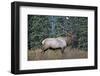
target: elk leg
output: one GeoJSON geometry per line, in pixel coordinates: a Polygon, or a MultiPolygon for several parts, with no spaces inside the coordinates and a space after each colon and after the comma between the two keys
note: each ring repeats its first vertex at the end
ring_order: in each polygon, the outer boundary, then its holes
{"type": "Polygon", "coordinates": [[[42,47],[42,49],[41,53],[46,53],[44,52],[48,50],[48,48],[46,48],[42,47]]]}
{"type": "Polygon", "coordinates": [[[63,48],[61,48],[61,52],[63,55],[65,47],[63,48]]]}

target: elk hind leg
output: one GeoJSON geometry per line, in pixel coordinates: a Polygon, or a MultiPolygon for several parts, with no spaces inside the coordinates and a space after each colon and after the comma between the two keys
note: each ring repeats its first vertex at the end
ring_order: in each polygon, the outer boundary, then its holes
{"type": "Polygon", "coordinates": [[[42,49],[41,53],[43,53],[44,54],[46,50],[47,52],[48,48],[46,48],[42,47],[42,49]]]}

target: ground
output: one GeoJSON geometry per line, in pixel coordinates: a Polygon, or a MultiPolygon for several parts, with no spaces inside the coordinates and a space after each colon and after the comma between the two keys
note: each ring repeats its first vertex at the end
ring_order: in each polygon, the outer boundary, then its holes
{"type": "Polygon", "coordinates": [[[65,49],[63,54],[62,54],[60,49],[54,50],[48,49],[45,53],[41,53],[42,50],[40,49],[32,50],[28,50],[28,59],[29,61],[34,60],[47,60],[60,59],[77,59],[84,58],[88,58],[88,52],[83,50],[80,50],[76,48],[72,48],[69,47],[65,48],[65,49]]]}

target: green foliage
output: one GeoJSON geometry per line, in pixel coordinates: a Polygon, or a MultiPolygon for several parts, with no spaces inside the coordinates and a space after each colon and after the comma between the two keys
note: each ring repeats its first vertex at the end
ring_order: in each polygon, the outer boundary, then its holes
{"type": "Polygon", "coordinates": [[[87,26],[88,24],[88,18],[86,17],[79,17],[67,16],[69,17],[63,16],[51,16],[35,15],[28,15],[28,49],[36,48],[40,48],[41,46],[42,39],[43,41],[46,38],[57,37],[62,36],[66,36],[66,33],[70,31],[74,32],[77,36],[78,40],[77,43],[78,41],[77,47],[81,49],[87,50],[88,43],[87,39],[88,41],[88,30],[87,32],[88,28],[87,26]]]}
{"type": "Polygon", "coordinates": [[[35,48],[41,47],[41,43],[43,39],[47,37],[50,29],[49,30],[49,25],[50,25],[48,21],[48,17],[46,16],[33,16],[29,15],[28,18],[28,47],[29,49],[34,47],[35,48]]]}

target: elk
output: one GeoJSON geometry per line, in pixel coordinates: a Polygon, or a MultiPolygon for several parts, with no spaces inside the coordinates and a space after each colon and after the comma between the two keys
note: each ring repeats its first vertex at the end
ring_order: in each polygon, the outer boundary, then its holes
{"type": "Polygon", "coordinates": [[[56,38],[47,38],[42,41],[43,48],[42,46],[42,48],[43,52],[47,51],[49,49],[61,49],[61,53],[63,53],[65,48],[67,44],[66,45],[67,38],[65,37],[58,37],[56,38]]]}
{"type": "Polygon", "coordinates": [[[50,38],[47,38],[42,41],[42,49],[43,51],[41,52],[44,52],[48,50],[49,49],[61,49],[61,53],[63,54],[65,49],[65,47],[70,46],[74,47],[74,46],[78,45],[76,44],[77,42],[77,36],[71,32],[67,33],[67,35],[68,36],[64,37],[50,38]]]}

